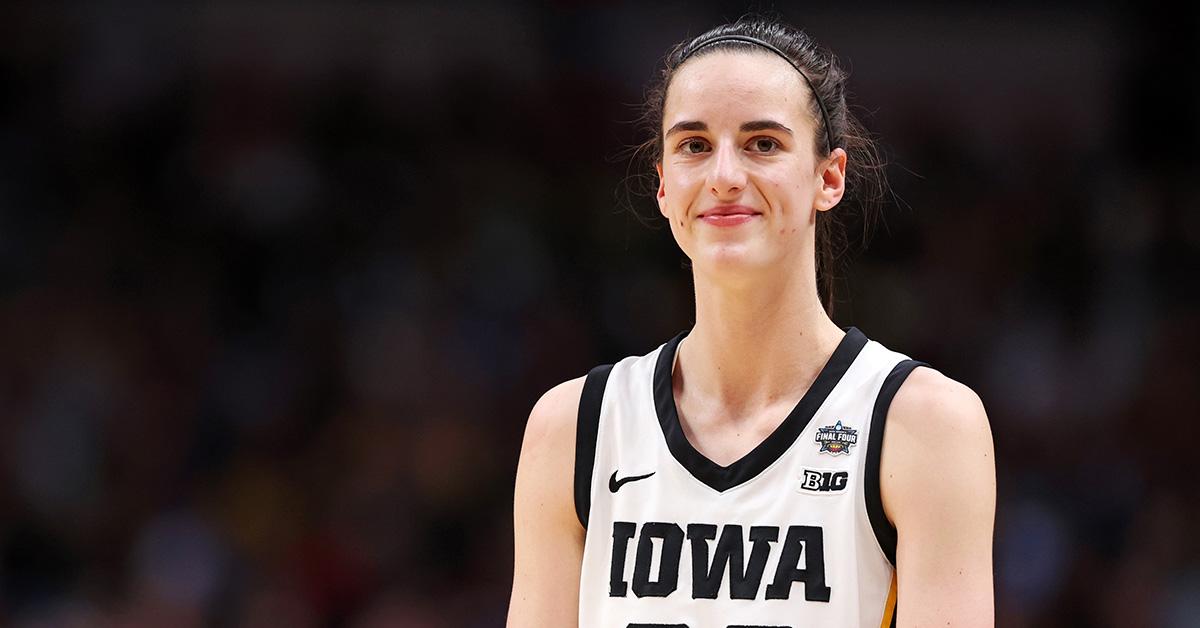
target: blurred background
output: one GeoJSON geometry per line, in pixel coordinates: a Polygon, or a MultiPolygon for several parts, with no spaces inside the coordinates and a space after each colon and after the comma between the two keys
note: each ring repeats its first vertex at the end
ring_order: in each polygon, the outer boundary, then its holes
{"type": "Polygon", "coordinates": [[[541,392],[600,363],[647,352],[692,323],[690,275],[667,230],[657,226],[652,199],[627,192],[641,172],[628,160],[643,92],[669,46],[751,9],[776,9],[844,59],[864,123],[884,141],[897,196],[871,246],[848,266],[835,318],[972,386],[985,399],[996,439],[1000,489],[995,546],[998,626],[1200,626],[1200,318],[1196,277],[1200,216],[1194,196],[1200,128],[1197,18],[1130,5],[1006,3],[970,10],[955,5],[804,7],[691,2],[659,5],[565,0],[543,4],[30,4],[0,10],[0,624],[15,627],[501,627],[511,584],[512,485],[525,418],[541,392]]]}

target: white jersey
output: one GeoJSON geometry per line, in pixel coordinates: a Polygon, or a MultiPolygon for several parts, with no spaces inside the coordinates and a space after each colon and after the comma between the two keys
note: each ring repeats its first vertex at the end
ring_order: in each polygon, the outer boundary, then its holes
{"type": "Polygon", "coordinates": [[[891,398],[917,362],[889,350],[851,327],[812,385],[781,425],[749,454],[725,468],[709,461],[690,444],[681,428],[672,390],[671,375],[681,334],[649,354],[591,370],[580,401],[575,474],[575,507],[586,530],[579,600],[579,628],[715,628],[886,627],[894,623],[896,584],[894,567],[896,532],[884,516],[879,491],[879,458],[884,424],[891,398]]]}

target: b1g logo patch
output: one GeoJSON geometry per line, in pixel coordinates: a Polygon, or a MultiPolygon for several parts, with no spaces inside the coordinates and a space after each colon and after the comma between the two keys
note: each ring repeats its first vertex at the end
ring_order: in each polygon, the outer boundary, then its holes
{"type": "Polygon", "coordinates": [[[849,453],[850,448],[857,443],[857,430],[844,426],[840,420],[834,425],[818,428],[815,440],[820,446],[819,453],[827,453],[834,455],[849,453]]]}
{"type": "Polygon", "coordinates": [[[848,487],[848,471],[844,471],[820,469],[811,469],[805,468],[800,478],[801,482],[799,488],[804,491],[822,494],[833,494],[843,492],[848,487]]]}

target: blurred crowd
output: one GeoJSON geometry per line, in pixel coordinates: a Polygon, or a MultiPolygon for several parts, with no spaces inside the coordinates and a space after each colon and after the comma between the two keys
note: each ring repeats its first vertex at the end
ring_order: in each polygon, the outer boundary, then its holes
{"type": "MultiPolygon", "coordinates": [[[[541,392],[600,363],[650,351],[692,321],[689,273],[667,230],[659,227],[628,148],[639,141],[636,105],[669,45],[741,14],[745,6],[567,2],[536,4],[16,6],[0,14],[0,627],[479,627],[504,625],[512,568],[511,489],[525,417],[541,392]]],[[[1200,307],[1195,290],[1200,218],[1189,184],[1199,175],[1200,91],[1189,78],[1200,52],[1194,17],[1001,4],[985,11],[869,8],[783,14],[848,60],[864,120],[888,149],[896,199],[871,245],[845,269],[835,318],[972,386],[986,402],[996,441],[999,489],[996,535],[997,626],[1200,627],[1200,307]]]]}

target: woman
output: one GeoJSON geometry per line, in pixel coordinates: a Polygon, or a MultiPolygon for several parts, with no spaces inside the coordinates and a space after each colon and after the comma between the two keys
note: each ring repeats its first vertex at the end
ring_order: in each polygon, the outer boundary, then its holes
{"type": "Polygon", "coordinates": [[[526,429],[515,490],[515,568],[509,627],[744,626],[993,626],[991,543],[995,504],[993,445],[983,405],[970,389],[831,320],[821,300],[831,296],[829,271],[837,239],[831,226],[844,194],[862,191],[872,151],[845,107],[845,76],[834,58],[800,32],[782,24],[752,19],[722,26],[677,47],[668,57],[661,85],[650,99],[658,207],[692,266],[696,299],[696,326],[644,356],[631,357],[555,387],[535,404],[526,429]]]}

